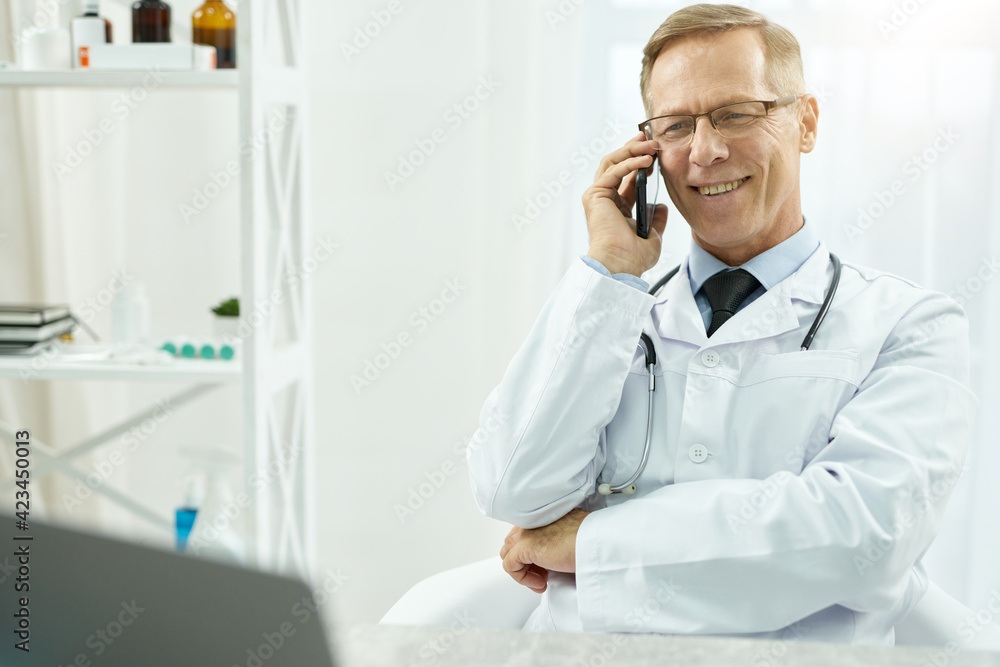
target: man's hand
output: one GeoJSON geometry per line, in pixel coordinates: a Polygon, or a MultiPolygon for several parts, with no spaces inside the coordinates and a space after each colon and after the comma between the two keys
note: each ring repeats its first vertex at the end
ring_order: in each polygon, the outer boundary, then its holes
{"type": "Polygon", "coordinates": [[[654,266],[659,259],[663,233],[667,220],[667,208],[665,204],[658,204],[652,216],[650,237],[644,240],[635,234],[636,222],[631,216],[636,200],[635,186],[637,171],[642,167],[650,171],[656,151],[654,143],[649,141],[640,133],[601,160],[594,182],[584,193],[583,200],[590,239],[590,249],[588,256],[602,263],[612,274],[627,273],[638,276],[654,266]]]}
{"type": "Polygon", "coordinates": [[[573,509],[568,514],[549,525],[533,529],[513,528],[505,539],[500,555],[503,559],[503,567],[514,580],[538,593],[546,591],[549,570],[571,573],[576,571],[575,545],[579,527],[588,512],[580,509],[573,509]]]}

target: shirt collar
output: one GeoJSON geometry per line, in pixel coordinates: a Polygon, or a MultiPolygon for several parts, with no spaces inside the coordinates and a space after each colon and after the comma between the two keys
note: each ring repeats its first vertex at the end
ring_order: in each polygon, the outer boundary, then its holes
{"type": "Polygon", "coordinates": [[[704,249],[692,238],[688,266],[688,271],[693,295],[697,293],[708,278],[722,270],[742,268],[756,277],[766,291],[795,273],[814,252],[819,245],[819,239],[812,226],[807,225],[803,216],[803,226],[793,235],[775,246],[752,258],[739,267],[730,267],[704,249]]]}

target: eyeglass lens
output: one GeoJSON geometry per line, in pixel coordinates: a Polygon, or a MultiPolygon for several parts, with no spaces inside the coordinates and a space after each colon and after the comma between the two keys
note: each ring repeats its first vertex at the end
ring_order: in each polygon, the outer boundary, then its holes
{"type": "MultiPolygon", "coordinates": [[[[754,127],[760,119],[767,115],[765,104],[758,102],[747,102],[727,106],[714,110],[711,115],[715,128],[725,138],[737,138],[744,135],[754,127]]],[[[697,128],[694,123],[694,119],[689,116],[665,116],[652,119],[645,124],[643,129],[648,140],[657,141],[657,150],[667,150],[686,146],[690,143],[697,128]]]]}

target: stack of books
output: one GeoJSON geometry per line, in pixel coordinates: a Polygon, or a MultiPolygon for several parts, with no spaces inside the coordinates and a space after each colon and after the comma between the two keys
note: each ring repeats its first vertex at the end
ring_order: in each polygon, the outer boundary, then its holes
{"type": "Polygon", "coordinates": [[[45,348],[53,343],[64,334],[70,333],[76,324],[66,305],[0,304],[0,354],[30,354],[45,348]]]}

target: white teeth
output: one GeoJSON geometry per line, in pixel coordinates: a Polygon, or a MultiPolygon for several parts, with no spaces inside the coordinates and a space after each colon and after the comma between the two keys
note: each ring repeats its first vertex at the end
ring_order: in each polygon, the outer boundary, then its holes
{"type": "Polygon", "coordinates": [[[704,195],[714,195],[723,192],[727,192],[735,189],[741,186],[747,179],[745,178],[739,180],[724,184],[699,188],[699,192],[704,195]]]}

